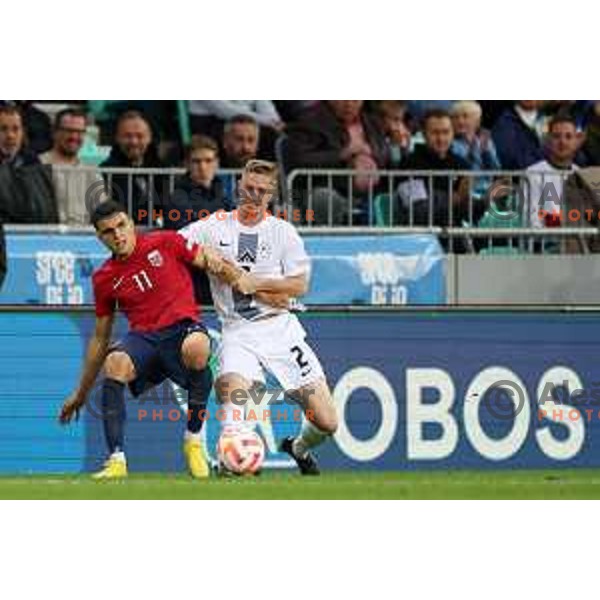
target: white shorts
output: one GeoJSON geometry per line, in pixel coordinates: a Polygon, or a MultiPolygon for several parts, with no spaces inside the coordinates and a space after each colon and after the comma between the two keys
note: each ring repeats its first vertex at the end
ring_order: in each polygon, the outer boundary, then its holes
{"type": "Polygon", "coordinates": [[[224,326],[218,355],[220,366],[220,374],[238,373],[250,381],[265,382],[264,370],[268,371],[274,375],[284,390],[289,391],[298,389],[319,379],[325,377],[322,367],[317,357],[305,340],[306,332],[295,315],[288,313],[253,322],[247,321],[224,326]]]}

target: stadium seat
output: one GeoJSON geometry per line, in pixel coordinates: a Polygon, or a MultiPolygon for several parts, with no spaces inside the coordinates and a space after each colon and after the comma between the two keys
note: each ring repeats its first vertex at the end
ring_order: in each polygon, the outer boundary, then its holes
{"type": "Polygon", "coordinates": [[[391,226],[391,220],[390,199],[389,194],[379,194],[373,199],[374,207],[374,213],[375,225],[379,227],[391,226]]]}
{"type": "Polygon", "coordinates": [[[108,106],[114,101],[100,100],[88,100],[87,103],[87,110],[89,114],[93,116],[95,121],[97,122],[105,120],[109,117],[108,106]]]}
{"type": "MultiPolygon", "coordinates": [[[[493,211],[487,209],[477,224],[477,228],[481,229],[490,228],[510,228],[517,229],[523,227],[523,219],[519,211],[503,211],[499,210],[493,211]]],[[[477,252],[481,255],[518,255],[527,253],[517,245],[509,245],[507,238],[492,238],[492,245],[483,247],[477,252]],[[499,241],[503,245],[496,245],[499,241]]]]}
{"type": "Polygon", "coordinates": [[[287,185],[288,163],[288,135],[282,132],[276,139],[274,148],[275,156],[279,171],[280,177],[280,197],[287,201],[288,195],[287,185]]]}
{"type": "Polygon", "coordinates": [[[390,196],[388,193],[383,193],[375,196],[373,200],[373,211],[374,225],[378,227],[387,227],[401,224],[402,222],[403,209],[395,202],[392,212],[392,204],[396,199],[395,195],[390,196]]]}
{"type": "Polygon", "coordinates": [[[177,113],[180,135],[182,143],[186,146],[191,143],[191,128],[189,114],[188,101],[184,100],[176,100],[177,108],[177,113]]]}

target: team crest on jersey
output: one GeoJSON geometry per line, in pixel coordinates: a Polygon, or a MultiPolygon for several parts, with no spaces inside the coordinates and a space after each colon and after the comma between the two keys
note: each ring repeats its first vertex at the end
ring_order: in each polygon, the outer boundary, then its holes
{"type": "Polygon", "coordinates": [[[150,252],[149,252],[147,256],[148,259],[151,265],[155,267],[159,267],[163,265],[163,258],[159,250],[154,250],[150,252]]]}
{"type": "Polygon", "coordinates": [[[272,249],[270,245],[265,241],[261,241],[259,245],[258,246],[258,257],[262,260],[266,260],[270,258],[272,253],[272,249]]]}

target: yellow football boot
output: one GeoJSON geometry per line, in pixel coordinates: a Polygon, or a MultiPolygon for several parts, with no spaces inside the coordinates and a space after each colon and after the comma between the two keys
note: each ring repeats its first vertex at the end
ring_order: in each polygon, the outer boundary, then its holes
{"type": "Polygon", "coordinates": [[[189,438],[189,439],[184,440],[183,451],[188,469],[191,476],[198,479],[208,478],[210,474],[210,470],[201,441],[189,438]]]}
{"type": "Polygon", "coordinates": [[[92,479],[97,480],[104,480],[121,479],[126,478],[128,474],[126,461],[111,456],[104,464],[104,466],[102,470],[92,475],[92,479]]]}

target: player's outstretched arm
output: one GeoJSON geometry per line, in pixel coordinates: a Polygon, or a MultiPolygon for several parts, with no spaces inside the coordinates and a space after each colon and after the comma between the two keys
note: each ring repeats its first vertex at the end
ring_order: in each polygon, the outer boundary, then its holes
{"type": "Polygon", "coordinates": [[[102,317],[97,317],[95,329],[94,333],[88,344],[86,356],[82,373],[79,384],[75,391],[67,398],[62,407],[59,416],[59,421],[63,424],[69,423],[74,417],[78,419],[80,411],[84,404],[88,394],[94,384],[96,378],[106,356],[110,341],[113,323],[114,319],[114,315],[102,317]]]}
{"type": "Polygon", "coordinates": [[[250,274],[244,281],[240,281],[237,287],[244,293],[248,293],[252,294],[261,292],[275,294],[286,294],[291,297],[299,297],[305,294],[308,290],[308,277],[304,274],[285,277],[281,279],[276,279],[258,278],[250,274]]]}

